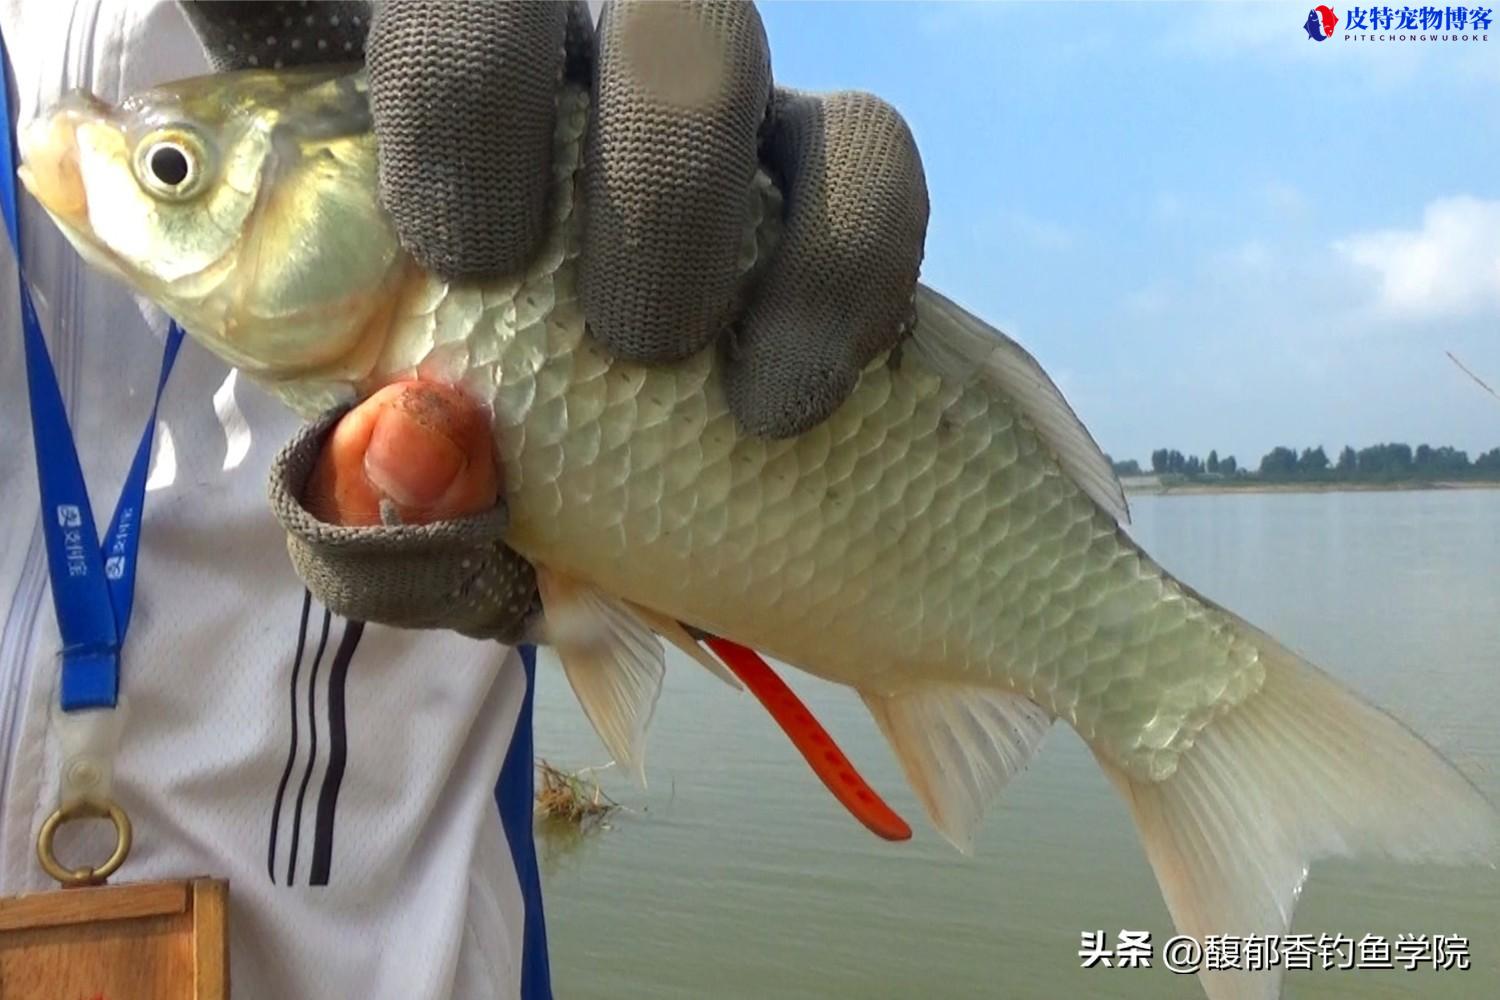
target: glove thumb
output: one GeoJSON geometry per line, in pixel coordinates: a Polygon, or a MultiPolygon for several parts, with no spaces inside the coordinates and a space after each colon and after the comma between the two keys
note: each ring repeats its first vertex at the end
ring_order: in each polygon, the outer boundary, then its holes
{"type": "Polygon", "coordinates": [[[421,524],[477,513],[496,504],[501,480],[484,409],[457,390],[435,383],[408,381],[386,387],[344,416],[329,436],[307,485],[304,502],[308,512],[328,524],[371,525],[394,519],[400,523],[421,524]]]}

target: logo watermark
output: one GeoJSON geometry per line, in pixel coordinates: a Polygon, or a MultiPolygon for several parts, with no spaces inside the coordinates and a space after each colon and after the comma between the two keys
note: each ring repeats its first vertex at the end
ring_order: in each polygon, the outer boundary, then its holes
{"type": "Polygon", "coordinates": [[[1309,12],[1304,28],[1311,40],[1322,42],[1332,35],[1339,19],[1335,11],[1327,5],[1319,5],[1309,12]]]}
{"type": "Polygon", "coordinates": [[[1348,42],[1488,42],[1494,14],[1494,7],[1474,6],[1357,6],[1348,8],[1342,19],[1335,8],[1329,5],[1318,5],[1309,11],[1303,25],[1308,39],[1320,43],[1336,37],[1348,42]]]}

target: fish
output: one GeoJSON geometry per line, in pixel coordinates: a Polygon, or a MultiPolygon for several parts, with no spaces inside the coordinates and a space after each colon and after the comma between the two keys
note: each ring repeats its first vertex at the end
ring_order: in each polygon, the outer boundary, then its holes
{"type": "MultiPolygon", "coordinates": [[[[167,84],[110,107],[87,94],[70,95],[22,131],[22,181],[83,256],[174,315],[190,336],[308,418],[412,377],[456,386],[489,408],[512,522],[507,542],[536,565],[549,638],[585,711],[616,760],[641,773],[646,729],[663,685],[663,639],[686,648],[708,632],[855,691],[885,736],[933,827],[967,853],[982,817],[1060,719],[1076,730],[1129,808],[1177,930],[1189,935],[1285,933],[1312,860],[1350,854],[1494,866],[1500,822],[1476,786],[1410,729],[1257,627],[1172,576],[1130,539],[1128,503],[1110,464],[1050,377],[1022,346],[925,284],[917,286],[910,334],[863,369],[851,397],[822,424],[796,437],[771,440],[742,432],[725,402],[717,350],[665,367],[612,359],[590,335],[579,297],[582,146],[590,118],[588,91],[566,84],[559,89],[546,238],[524,270],[491,280],[444,281],[408,256],[381,202],[366,78],[357,67],[233,73],[167,84]]],[[[782,201],[773,178],[760,171],[745,193],[740,283],[748,295],[778,239],[782,201]]],[[[1281,971],[1204,973],[1201,983],[1213,999],[1276,996],[1281,971]]]]}

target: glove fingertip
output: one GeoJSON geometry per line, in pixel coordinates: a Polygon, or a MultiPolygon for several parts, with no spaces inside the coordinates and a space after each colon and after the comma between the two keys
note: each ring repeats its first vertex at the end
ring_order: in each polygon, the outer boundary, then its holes
{"type": "Polygon", "coordinates": [[[585,152],[584,194],[587,206],[579,287],[591,330],[614,355],[636,361],[676,361],[702,350],[722,331],[735,305],[748,193],[757,168],[757,145],[771,89],[769,48],[758,12],[749,3],[617,3],[606,8],[599,26],[591,128],[585,152]]]}
{"type": "Polygon", "coordinates": [[[845,401],[857,383],[862,367],[851,352],[820,337],[820,333],[794,321],[758,327],[753,337],[746,337],[743,328],[727,338],[725,350],[729,357],[722,374],[727,404],[744,432],[773,440],[797,436],[825,421],[845,401]]]}
{"type": "Polygon", "coordinates": [[[564,68],[569,5],[545,3],[454,3],[441,0],[387,0],[378,7],[368,42],[371,102],[379,154],[379,182],[383,202],[395,220],[403,245],[428,269],[450,279],[515,271],[526,264],[545,235],[545,220],[556,115],[556,90],[564,68]]]}
{"type": "Polygon", "coordinates": [[[740,322],[724,378],[730,406],[746,430],[779,438],[801,433],[827,418],[848,397],[866,364],[895,346],[911,322],[913,297],[923,254],[929,205],[920,157],[906,122],[893,107],[873,95],[851,91],[823,96],[778,92],[775,124],[765,146],[768,164],[783,186],[787,208],[781,237],[740,322]]]}

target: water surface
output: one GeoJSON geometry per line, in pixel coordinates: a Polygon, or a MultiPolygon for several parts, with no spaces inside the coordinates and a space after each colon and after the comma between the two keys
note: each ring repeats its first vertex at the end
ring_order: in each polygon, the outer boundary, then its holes
{"type": "MultiPolygon", "coordinates": [[[[880,843],[843,813],[749,694],[736,694],[682,657],[674,655],[648,745],[648,793],[607,774],[604,785],[627,807],[606,829],[584,839],[550,835],[540,839],[555,989],[560,998],[1202,997],[1197,981],[1161,970],[1079,968],[1079,934],[1085,928],[1150,930],[1158,943],[1174,933],[1128,814],[1071,728],[1057,726],[1033,766],[1015,781],[983,826],[973,858],[963,858],[927,826],[888,749],[854,693],[792,670],[783,672],[870,780],[914,826],[911,843],[880,843]]],[[[1269,631],[1410,724],[1452,759],[1496,802],[1500,790],[1500,491],[1135,497],[1133,536],[1174,574],[1269,631]]],[[[1475,966],[1469,972],[1292,972],[1288,997],[1500,997],[1500,872],[1340,861],[1315,864],[1292,928],[1302,933],[1467,935],[1475,966]]],[[[536,717],[538,752],[567,768],[606,760],[555,665],[543,661],[536,717]]]]}

